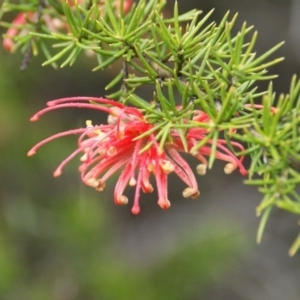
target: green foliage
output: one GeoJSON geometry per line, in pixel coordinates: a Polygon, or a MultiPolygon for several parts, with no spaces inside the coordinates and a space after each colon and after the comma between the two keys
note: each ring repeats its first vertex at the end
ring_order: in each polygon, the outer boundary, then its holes
{"type": "MultiPolygon", "coordinates": [[[[291,83],[290,94],[280,96],[276,102],[271,83],[269,87],[268,92],[263,98],[262,103],[263,107],[259,114],[255,112],[253,126],[245,129],[242,140],[248,143],[248,153],[252,157],[249,173],[249,180],[246,181],[247,184],[258,186],[260,191],[265,195],[261,203],[257,208],[257,213],[263,215],[258,236],[260,242],[265,224],[272,207],[274,206],[299,215],[300,213],[300,196],[297,191],[297,187],[300,182],[300,160],[299,151],[300,133],[299,129],[300,121],[300,94],[300,81],[294,76],[291,83]],[[259,179],[254,175],[260,175],[259,179]]],[[[295,253],[291,249],[291,253],[295,253]]]]}
{"type": "MultiPolygon", "coordinates": [[[[244,23],[236,34],[232,33],[238,15],[230,17],[228,12],[219,23],[207,23],[213,11],[200,18],[201,12],[195,9],[180,16],[177,1],[174,5],[173,18],[166,18],[162,11],[166,0],[142,0],[134,4],[130,12],[116,11],[112,1],[106,0],[104,6],[94,0],[72,5],[64,1],[49,0],[49,4],[33,1],[15,4],[7,0],[3,3],[0,14],[1,16],[9,12],[35,12],[35,18],[17,26],[23,33],[14,37],[15,44],[13,50],[20,49],[26,55],[28,51],[34,54],[42,51],[46,57],[45,65],[72,66],[83,51],[92,52],[97,59],[94,71],[105,69],[114,63],[121,62],[120,71],[105,88],[111,92],[107,97],[142,108],[149,123],[155,124],[155,130],[159,131],[157,138],[161,148],[170,139],[169,132],[173,129],[179,129],[182,143],[186,145],[185,131],[196,126],[205,128],[209,134],[192,150],[198,150],[210,140],[212,152],[208,163],[211,168],[215,159],[218,139],[224,134],[228,148],[237,155],[251,155],[251,164],[246,184],[258,186],[260,192],[265,196],[257,209],[258,214],[262,214],[261,224],[258,233],[259,242],[269,214],[273,206],[300,215],[300,196],[296,190],[300,181],[299,130],[300,114],[299,93],[300,83],[295,76],[292,80],[290,93],[276,99],[270,83],[268,90],[258,92],[256,85],[259,80],[272,80],[277,75],[269,74],[267,68],[282,61],[282,58],[269,58],[283,44],[280,43],[258,57],[253,51],[257,37],[257,32],[251,33],[253,28],[244,23]],[[206,113],[211,121],[207,123],[195,123],[192,119],[195,110],[200,110],[206,113]],[[148,99],[142,99],[139,92],[144,85],[151,85],[153,93],[148,99]],[[233,147],[233,141],[241,141],[246,143],[246,150],[236,154],[233,147]],[[45,21],[48,17],[53,22],[58,20],[65,25],[61,28],[53,28],[45,21]]],[[[300,245],[298,237],[290,253],[293,254],[300,245]]],[[[11,27],[11,23],[1,22],[2,27],[11,27]]],[[[143,135],[151,134],[147,131],[143,135]]]]}

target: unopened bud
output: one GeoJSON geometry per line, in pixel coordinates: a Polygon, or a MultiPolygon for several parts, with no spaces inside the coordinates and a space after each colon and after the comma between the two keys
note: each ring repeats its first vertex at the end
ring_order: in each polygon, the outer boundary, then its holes
{"type": "Polygon", "coordinates": [[[106,184],[107,183],[100,181],[102,180],[99,180],[98,187],[94,188],[97,189],[95,190],[101,192],[105,190],[106,184]]]}
{"type": "Polygon", "coordinates": [[[86,126],[89,127],[93,127],[92,122],[91,120],[86,120],[86,126]]]}
{"type": "Polygon", "coordinates": [[[205,175],[207,170],[207,165],[203,164],[199,164],[198,166],[197,164],[196,170],[199,175],[205,175]]]}
{"type": "Polygon", "coordinates": [[[169,161],[165,161],[162,165],[162,170],[163,170],[165,174],[169,174],[174,171],[175,168],[173,164],[169,161]]]}
{"type": "Polygon", "coordinates": [[[145,184],[146,183],[143,183],[142,188],[143,192],[146,193],[152,193],[154,189],[153,190],[153,186],[149,183],[145,184]]]}
{"type": "Polygon", "coordinates": [[[120,196],[122,197],[120,197],[114,201],[116,203],[114,204],[121,205],[126,205],[128,202],[128,198],[126,196],[122,195],[120,196]]]}
{"type": "Polygon", "coordinates": [[[194,156],[197,156],[199,154],[197,149],[194,147],[193,146],[190,150],[190,154],[194,156]]]}
{"type": "Polygon", "coordinates": [[[232,163],[227,163],[224,168],[225,175],[226,174],[230,174],[235,170],[237,166],[232,163]]]}
{"type": "Polygon", "coordinates": [[[88,156],[86,152],[85,154],[81,156],[80,161],[85,162],[88,160],[88,156]]]}
{"type": "Polygon", "coordinates": [[[129,182],[129,186],[135,186],[136,185],[136,181],[135,178],[132,177],[129,182]]]}
{"type": "Polygon", "coordinates": [[[97,188],[99,185],[99,180],[95,178],[89,178],[89,179],[85,181],[86,185],[90,186],[94,188],[97,188]]]}
{"type": "Polygon", "coordinates": [[[170,201],[167,199],[159,199],[158,201],[158,205],[163,209],[168,209],[171,205],[170,201]]]}
{"type": "Polygon", "coordinates": [[[189,187],[185,189],[184,188],[183,194],[182,192],[184,198],[188,198],[191,197],[193,199],[197,198],[200,194],[199,190],[197,190],[189,187]]]}

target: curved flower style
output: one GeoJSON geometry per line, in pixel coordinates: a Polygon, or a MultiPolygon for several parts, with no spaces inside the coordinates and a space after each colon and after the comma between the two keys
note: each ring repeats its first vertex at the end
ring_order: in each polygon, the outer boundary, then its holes
{"type": "MultiPolygon", "coordinates": [[[[195,176],[189,165],[179,153],[184,151],[184,147],[177,130],[173,129],[169,132],[172,142],[167,141],[161,150],[156,138],[158,132],[153,124],[148,123],[144,115],[139,109],[125,106],[117,102],[103,98],[81,97],[73,97],[60,99],[48,102],[48,107],[40,111],[32,117],[30,121],[37,121],[42,114],[55,109],[67,107],[90,108],[109,113],[108,124],[92,125],[91,121],[87,121],[87,127],[72,130],[56,134],[44,140],[36,145],[28,152],[28,156],[34,155],[36,150],[53,139],[68,135],[79,134],[78,143],[78,148],[65,159],[54,172],[54,176],[61,175],[63,167],[79,153],[83,153],[79,170],[83,182],[99,191],[103,191],[107,180],[122,167],[123,170],[116,184],[114,192],[114,202],[120,205],[128,203],[128,198],[123,194],[126,186],[135,186],[135,195],[131,213],[136,214],[140,212],[139,200],[141,188],[144,193],[152,192],[153,188],[149,180],[152,173],[155,178],[158,194],[158,205],[165,210],[171,206],[167,194],[168,174],[173,172],[188,186],[183,192],[184,197],[196,198],[200,194],[195,176]]],[[[206,129],[196,127],[188,130],[186,136],[188,151],[201,162],[197,167],[197,172],[201,175],[206,174],[207,160],[203,157],[211,155],[210,139],[206,145],[195,151],[194,146],[206,136],[206,129]]],[[[242,164],[243,157],[239,159],[225,147],[226,142],[220,139],[217,144],[216,158],[227,162],[224,170],[227,175],[238,167],[242,175],[248,174],[242,164]]],[[[200,122],[209,122],[208,116],[201,111],[196,111],[193,120],[200,122]]],[[[243,149],[240,144],[232,142],[233,146],[243,149]]]]}

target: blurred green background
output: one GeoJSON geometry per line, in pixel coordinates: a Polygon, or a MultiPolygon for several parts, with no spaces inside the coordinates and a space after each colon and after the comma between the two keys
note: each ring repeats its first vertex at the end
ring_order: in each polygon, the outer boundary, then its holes
{"type": "MultiPolygon", "coordinates": [[[[29,123],[30,116],[45,106],[46,101],[61,97],[86,95],[103,96],[105,86],[118,69],[113,69],[92,73],[93,61],[83,55],[74,67],[57,70],[40,66],[42,62],[41,58],[34,58],[25,72],[19,72],[22,56],[6,54],[1,48],[0,53],[0,230],[0,300],[50,300],[187,299],[277,299],[300,300],[300,263],[299,254],[291,260],[286,253],[297,232],[297,218],[280,212],[275,212],[268,225],[262,245],[255,245],[255,236],[258,220],[255,216],[255,206],[259,203],[260,195],[252,188],[243,186],[239,174],[223,175],[223,163],[216,163],[213,170],[198,179],[202,197],[195,201],[182,199],[181,192],[185,185],[171,175],[169,190],[169,195],[172,205],[169,211],[162,211],[156,204],[157,198],[155,193],[141,196],[141,213],[137,217],[130,214],[130,206],[118,207],[113,204],[112,195],[115,181],[111,179],[105,193],[99,193],[81,184],[77,169],[78,163],[76,159],[68,165],[61,177],[54,179],[52,173],[56,167],[76,146],[76,137],[63,138],[43,147],[35,156],[27,158],[26,153],[36,143],[54,133],[84,125],[87,118],[97,124],[107,120],[105,115],[84,110],[64,110],[52,112],[44,116],[36,123],[29,123]]],[[[298,42],[300,36],[297,24],[298,1],[265,0],[261,1],[236,0],[226,1],[188,1],[178,2],[182,12],[197,7],[207,12],[215,6],[216,10],[211,20],[219,20],[228,9],[240,12],[238,24],[246,20],[250,24],[254,24],[259,33],[258,52],[264,51],[282,40],[287,40],[287,45],[277,55],[287,57],[286,61],[271,70],[281,76],[275,83],[278,92],[287,91],[290,78],[294,72],[300,74],[298,59],[298,42]]],[[[169,1],[166,14],[172,11],[173,1],[169,1]]],[[[133,194],[133,190],[128,189],[129,199],[133,194]]]]}

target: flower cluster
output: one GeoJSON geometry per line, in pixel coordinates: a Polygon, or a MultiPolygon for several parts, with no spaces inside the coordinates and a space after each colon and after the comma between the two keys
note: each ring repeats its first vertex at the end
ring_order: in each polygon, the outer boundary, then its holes
{"type": "MultiPolygon", "coordinates": [[[[64,16],[57,17],[53,17],[50,13],[42,14],[41,11],[28,11],[26,12],[21,12],[16,16],[12,22],[10,27],[4,36],[3,43],[3,47],[6,51],[10,52],[14,52],[16,46],[15,41],[28,34],[32,27],[33,26],[41,26],[42,23],[51,33],[56,33],[62,31],[69,32],[69,27],[66,20],[64,16]]],[[[133,4],[133,0],[123,0],[123,12],[127,14],[133,4]]],[[[83,4],[83,0],[79,0],[75,1],[71,0],[61,0],[66,2],[70,7],[74,7],[75,3],[79,5],[83,4]]],[[[116,14],[120,13],[120,6],[121,0],[114,0],[113,5],[116,14]]],[[[104,0],[99,0],[99,6],[104,7],[104,0]]]]}
{"type": "MultiPolygon", "coordinates": [[[[55,109],[66,107],[91,108],[109,113],[107,124],[93,125],[91,121],[87,121],[87,127],[66,131],[52,136],[37,144],[28,152],[28,156],[34,155],[39,147],[52,140],[63,136],[77,134],[79,135],[77,149],[66,158],[58,167],[53,176],[60,176],[65,165],[79,153],[83,153],[79,170],[83,182],[99,191],[103,191],[107,180],[119,170],[123,169],[114,189],[114,202],[119,205],[127,204],[128,199],[124,194],[126,186],[135,186],[135,194],[132,209],[132,214],[138,214],[140,210],[139,199],[141,190],[145,193],[153,192],[153,187],[150,181],[150,175],[154,175],[158,194],[158,205],[165,210],[171,206],[167,195],[168,175],[173,171],[187,186],[182,193],[185,198],[196,198],[200,194],[195,176],[190,167],[180,153],[185,152],[186,146],[184,146],[177,129],[171,128],[168,133],[170,138],[161,146],[157,138],[159,132],[153,124],[149,123],[140,109],[129,107],[117,102],[103,98],[83,97],[73,97],[60,99],[48,102],[48,107],[40,111],[32,117],[30,121],[37,121],[42,114],[55,109]]],[[[195,126],[186,132],[187,151],[197,158],[200,162],[196,169],[198,174],[205,175],[208,163],[205,156],[210,156],[212,151],[211,147],[212,141],[208,140],[207,144],[195,151],[196,145],[206,137],[207,129],[195,126]]],[[[226,141],[219,139],[217,145],[216,158],[227,162],[224,169],[227,174],[238,168],[241,174],[246,175],[247,171],[242,164],[243,157],[237,158],[226,146],[226,141]]],[[[193,122],[210,122],[209,116],[200,110],[194,112],[193,122]]],[[[232,142],[233,146],[243,150],[240,144],[232,142]]]]}

